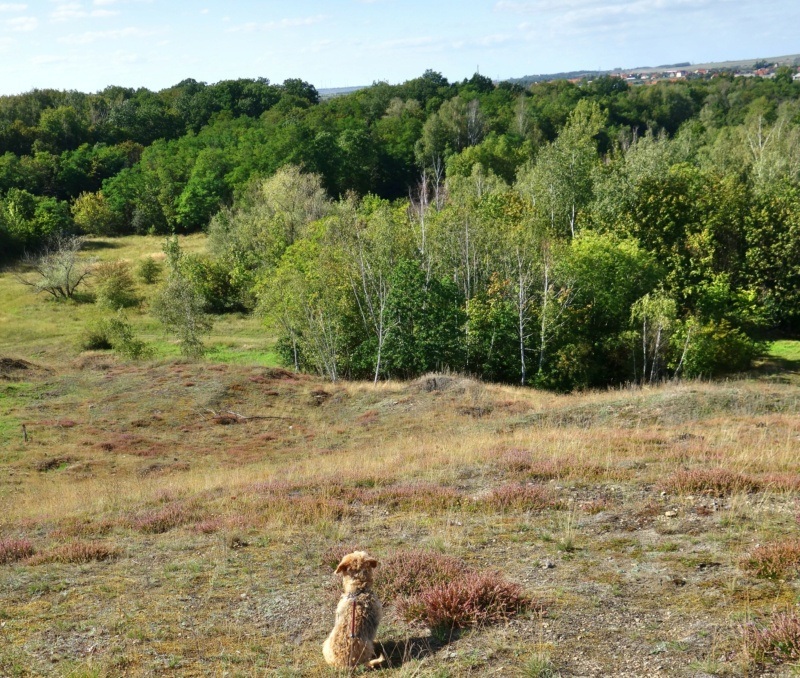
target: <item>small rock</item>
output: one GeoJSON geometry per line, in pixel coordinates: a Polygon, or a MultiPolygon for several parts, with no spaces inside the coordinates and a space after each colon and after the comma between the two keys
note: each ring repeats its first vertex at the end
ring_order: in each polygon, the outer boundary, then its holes
{"type": "Polygon", "coordinates": [[[668,518],[672,518],[677,517],[678,514],[677,511],[671,510],[665,512],[664,516],[668,518]]]}
{"type": "Polygon", "coordinates": [[[544,569],[551,569],[555,568],[555,563],[549,560],[545,560],[542,564],[541,568],[544,569]]]}

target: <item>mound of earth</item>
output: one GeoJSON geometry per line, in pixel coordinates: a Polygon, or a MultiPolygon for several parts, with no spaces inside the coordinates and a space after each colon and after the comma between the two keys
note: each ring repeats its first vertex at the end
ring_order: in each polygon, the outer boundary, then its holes
{"type": "Polygon", "coordinates": [[[11,381],[18,381],[33,375],[30,373],[40,373],[48,370],[44,368],[24,360],[5,357],[0,357],[0,380],[11,381]]]}

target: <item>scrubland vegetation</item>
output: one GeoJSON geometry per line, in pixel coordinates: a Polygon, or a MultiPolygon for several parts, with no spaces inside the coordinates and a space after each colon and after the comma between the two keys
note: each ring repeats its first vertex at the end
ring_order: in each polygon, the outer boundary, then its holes
{"type": "Polygon", "coordinates": [[[320,654],[341,587],[331,573],[344,552],[364,548],[379,559],[375,585],[388,610],[378,635],[390,674],[401,676],[548,676],[787,675],[798,661],[800,417],[797,292],[800,279],[798,113],[800,86],[783,70],[772,81],[723,78],[631,89],[621,80],[498,87],[480,76],[453,85],[433,72],[399,86],[382,84],[323,103],[303,81],[184,83],[159,93],[110,88],[98,94],[40,91],[0,100],[0,243],[6,264],[0,282],[0,672],[12,676],[331,675],[320,654]]]}
{"type": "MultiPolygon", "coordinates": [[[[378,635],[394,676],[521,675],[785,675],[796,658],[800,526],[797,515],[800,390],[793,343],[785,341],[749,375],[717,383],[698,381],[562,394],[435,373],[410,381],[336,382],[254,362],[254,351],[269,352],[261,327],[223,315],[217,324],[241,323],[225,341],[233,361],[181,358],[144,311],[132,307],[125,318],[157,355],[133,361],[108,350],[80,351],[68,329],[85,325],[96,304],[50,300],[0,275],[0,290],[17,329],[2,336],[0,528],[0,673],[19,676],[218,675],[330,675],[320,652],[341,587],[332,574],[340,556],[358,547],[377,555],[376,586],[388,610],[378,635]]],[[[160,239],[124,239],[96,254],[135,262],[158,253],[160,239]]],[[[138,278],[134,291],[146,300],[154,291],[138,278]]],[[[189,239],[182,249],[196,252],[203,242],[189,239]]]]}

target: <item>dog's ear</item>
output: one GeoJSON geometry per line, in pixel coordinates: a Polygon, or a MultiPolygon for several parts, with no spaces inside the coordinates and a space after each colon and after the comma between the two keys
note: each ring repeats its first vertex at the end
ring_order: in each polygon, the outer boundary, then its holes
{"type": "Polygon", "coordinates": [[[365,560],[365,565],[369,567],[375,569],[378,565],[378,561],[373,558],[369,558],[365,560]]]}
{"type": "Polygon", "coordinates": [[[341,574],[348,569],[351,563],[351,559],[349,555],[346,555],[339,564],[335,571],[336,574],[341,574]]]}

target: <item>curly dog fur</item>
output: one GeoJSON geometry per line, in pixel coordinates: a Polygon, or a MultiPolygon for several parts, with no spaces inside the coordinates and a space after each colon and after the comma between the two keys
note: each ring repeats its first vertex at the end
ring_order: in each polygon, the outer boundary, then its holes
{"type": "Polygon", "coordinates": [[[382,604],[372,590],[373,570],[379,563],[364,551],[357,551],[344,556],[335,572],[343,576],[344,592],[337,606],[335,626],[323,645],[323,655],[329,665],[339,668],[350,668],[361,665],[376,666],[384,661],[383,655],[375,660],[374,640],[382,613],[382,604]]]}

